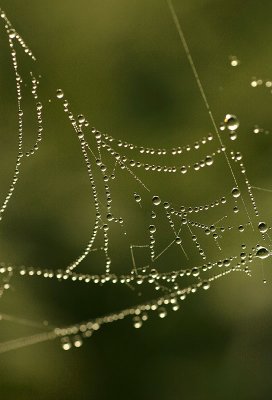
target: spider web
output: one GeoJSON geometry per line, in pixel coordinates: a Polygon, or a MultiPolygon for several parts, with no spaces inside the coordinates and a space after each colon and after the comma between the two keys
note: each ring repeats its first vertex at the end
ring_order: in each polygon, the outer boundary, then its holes
{"type": "MultiPolygon", "coordinates": [[[[62,327],[46,322],[41,323],[2,312],[0,320],[34,329],[34,334],[3,341],[0,345],[0,353],[45,341],[59,339],[64,350],[81,346],[83,341],[106,324],[129,318],[136,329],[141,328],[154,313],[163,319],[172,311],[178,311],[182,303],[193,294],[206,291],[219,280],[239,272],[251,278],[254,266],[270,256],[271,239],[269,235],[270,226],[263,220],[253,191],[271,191],[250,184],[242,154],[236,147],[239,142],[239,117],[226,112],[220,125],[216,123],[188,46],[172,3],[168,1],[169,9],[211,123],[212,130],[190,143],[179,143],[175,146],[158,148],[119,139],[90,125],[87,115],[74,112],[72,104],[62,89],[56,88],[55,105],[58,113],[66,116],[70,134],[75,136],[87,179],[89,214],[89,236],[80,253],[71,261],[62,267],[13,265],[3,261],[0,267],[1,284],[0,297],[12,296],[13,289],[21,279],[32,282],[56,281],[86,287],[91,291],[95,285],[106,292],[110,286],[127,288],[127,297],[132,304],[117,311],[106,313],[101,317],[91,318],[62,327]],[[215,199],[210,196],[215,181],[220,193],[215,199]],[[199,193],[197,189],[203,180],[207,191],[199,193]],[[191,192],[192,202],[183,201],[191,192]],[[218,177],[216,171],[224,169],[224,174],[218,177]],[[168,190],[170,185],[174,187],[173,191],[168,190]]],[[[5,220],[7,210],[11,203],[24,167],[34,157],[38,157],[41,151],[44,127],[44,103],[39,95],[40,76],[30,72],[31,92],[36,121],[36,136],[30,146],[25,138],[24,125],[25,114],[23,100],[25,70],[21,72],[19,55],[21,50],[34,62],[35,56],[8,19],[5,12],[1,10],[1,16],[8,43],[16,86],[18,143],[14,173],[0,210],[1,222],[5,220]]],[[[255,88],[259,86],[270,87],[270,83],[254,77],[250,85],[255,88]]],[[[256,125],[253,133],[270,133],[256,125]]],[[[238,61],[232,57],[231,66],[238,66],[238,61]]]]}

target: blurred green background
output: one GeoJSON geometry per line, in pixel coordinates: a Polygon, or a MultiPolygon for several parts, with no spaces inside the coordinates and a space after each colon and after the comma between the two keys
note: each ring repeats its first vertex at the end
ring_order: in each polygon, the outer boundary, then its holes
{"type": "MultiPolygon", "coordinates": [[[[101,1],[88,0],[66,1],[1,0],[1,7],[39,60],[34,66],[18,49],[21,70],[26,84],[24,96],[26,148],[30,147],[35,135],[35,117],[29,89],[29,70],[41,75],[40,95],[44,105],[44,139],[37,155],[23,164],[21,178],[1,225],[1,261],[53,268],[64,267],[80,253],[86,244],[93,220],[93,207],[90,203],[88,182],[77,140],[55,95],[57,88],[62,87],[75,114],[84,113],[92,126],[123,140],[152,147],[169,147],[191,143],[213,131],[165,1],[161,0],[101,1]]],[[[170,312],[166,319],[150,318],[140,330],[133,329],[131,320],[110,324],[85,341],[82,348],[64,352],[57,341],[42,344],[0,355],[0,393],[3,400],[60,399],[160,399],[175,400],[234,399],[249,400],[270,398],[272,387],[270,371],[272,365],[271,262],[268,258],[263,266],[267,284],[263,284],[261,265],[254,265],[252,279],[237,274],[218,281],[209,291],[189,297],[177,313],[170,312]]],[[[253,126],[257,124],[266,129],[271,129],[271,92],[263,87],[253,89],[250,85],[251,78],[272,79],[271,28],[271,1],[249,1],[175,0],[174,3],[217,123],[221,123],[226,113],[234,113],[240,120],[239,139],[231,144],[225,135],[226,143],[243,152],[248,175],[253,185],[271,188],[271,135],[253,135],[253,126]],[[230,55],[236,55],[242,63],[236,67],[230,67],[230,55]]],[[[0,311],[60,326],[99,316],[137,303],[142,299],[127,287],[108,285],[101,287],[26,279],[13,279],[12,287],[1,300],[0,311]]],[[[158,194],[176,204],[195,205],[205,203],[229,194],[233,183],[224,161],[208,170],[186,177],[139,173],[154,194],[158,194]]],[[[17,138],[15,88],[6,36],[2,27],[0,38],[0,66],[1,192],[4,199],[14,168],[17,138]]],[[[128,223],[128,236],[134,242],[147,240],[146,229],[150,222],[150,199],[128,175],[119,172],[114,185],[115,209],[128,223]],[[144,200],[142,210],[133,200],[133,191],[139,192],[144,200]]],[[[126,272],[129,259],[127,243],[120,229],[113,228],[111,253],[114,261],[112,268],[117,273],[126,272]]],[[[1,342],[36,332],[1,320],[0,331],[1,342]]],[[[255,192],[262,219],[270,223],[271,193],[255,192]]],[[[223,243],[223,257],[238,249],[243,240],[233,233],[223,243]]],[[[103,273],[102,257],[93,256],[83,264],[84,271],[103,273]]],[[[175,253],[162,260],[161,270],[174,269],[182,263],[175,253]]],[[[190,259],[188,267],[201,264],[201,260],[192,246],[188,244],[190,259]]],[[[211,246],[207,251],[211,260],[218,259],[218,250],[211,246]]],[[[206,216],[211,223],[217,220],[217,210],[206,216]]],[[[259,239],[254,234],[245,238],[255,244],[259,239]]],[[[169,232],[158,232],[162,244],[169,232]]],[[[195,161],[195,155],[187,154],[188,163],[195,161]]]]}

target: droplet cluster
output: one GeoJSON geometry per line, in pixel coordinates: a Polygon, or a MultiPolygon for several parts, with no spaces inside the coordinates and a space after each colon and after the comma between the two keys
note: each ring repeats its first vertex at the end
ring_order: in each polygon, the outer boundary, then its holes
{"type": "MultiPolygon", "coordinates": [[[[89,233],[78,256],[67,265],[56,268],[51,268],[9,265],[0,263],[0,298],[12,288],[13,278],[34,280],[55,280],[60,283],[68,282],[92,286],[122,285],[132,290],[139,296],[146,289],[153,294],[153,299],[144,302],[137,300],[137,304],[119,311],[64,327],[51,326],[46,323],[42,325],[43,333],[24,340],[24,345],[58,338],[64,351],[82,347],[85,339],[89,338],[105,324],[112,323],[128,317],[135,329],[140,329],[152,317],[164,319],[179,309],[188,296],[201,291],[206,291],[218,280],[237,272],[251,276],[253,263],[258,266],[271,256],[270,221],[262,217],[254,196],[252,186],[247,175],[242,153],[236,150],[229,152],[222,139],[227,132],[231,141],[238,139],[239,118],[233,114],[227,113],[214,136],[210,133],[189,144],[182,143],[176,146],[161,147],[138,145],[126,140],[117,139],[90,126],[87,113],[74,112],[62,88],[57,88],[55,94],[57,106],[62,108],[70,124],[72,133],[77,139],[79,151],[84,163],[89,186],[88,198],[90,207],[95,214],[89,223],[89,233]],[[204,179],[209,179],[210,170],[217,172],[217,161],[226,160],[226,172],[232,180],[232,185],[221,195],[211,200],[209,192],[205,201],[196,201],[197,205],[187,204],[183,197],[184,191],[193,189],[183,187],[184,177],[189,171],[201,180],[201,173],[194,174],[202,170],[204,179]],[[134,208],[136,214],[143,213],[144,226],[136,243],[128,237],[127,230],[134,234],[135,226],[130,226],[126,218],[128,214],[126,207],[119,207],[113,189],[114,184],[118,187],[118,177],[126,173],[129,190],[128,205],[134,208]],[[112,239],[113,225],[118,228],[120,237],[125,239],[120,241],[129,251],[131,258],[120,274],[115,270],[112,239]],[[153,190],[153,177],[172,179],[173,172],[177,180],[176,199],[171,199],[170,193],[160,193],[160,187],[153,190]],[[224,239],[233,234],[233,245],[238,244],[239,250],[226,255],[224,239]],[[94,252],[103,260],[102,270],[93,274],[91,257],[94,252]],[[255,243],[247,246],[247,233],[252,228],[255,243]],[[164,264],[171,250],[174,254],[175,265],[164,264]],[[88,272],[81,270],[84,259],[90,262],[88,272]],[[189,163],[184,160],[188,154],[197,160],[189,163]],[[211,214],[221,215],[215,218],[211,214]],[[147,257],[140,253],[148,253],[147,257]]],[[[4,12],[0,10],[0,16],[4,24],[14,72],[17,99],[18,141],[14,174],[0,210],[1,220],[15,189],[22,164],[39,150],[43,139],[45,102],[40,98],[39,89],[40,79],[30,72],[31,92],[34,103],[33,111],[37,122],[35,140],[30,148],[25,148],[23,96],[25,86],[20,71],[15,44],[20,46],[27,55],[35,62],[33,53],[10,23],[4,12]]],[[[2,314],[0,318],[15,323],[38,327],[34,322],[2,314]]],[[[254,78],[250,81],[252,87],[264,86],[271,90],[272,82],[254,78]]],[[[236,68],[241,61],[235,56],[229,56],[230,65],[236,68]]],[[[254,126],[254,134],[263,132],[261,128],[254,126]]]]}

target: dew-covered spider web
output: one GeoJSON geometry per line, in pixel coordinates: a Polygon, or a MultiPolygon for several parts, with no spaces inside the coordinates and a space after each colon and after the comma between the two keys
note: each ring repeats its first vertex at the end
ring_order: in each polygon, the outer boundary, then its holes
{"type": "MultiPolygon", "coordinates": [[[[188,142],[183,141],[182,133],[178,143],[169,146],[167,138],[170,133],[166,131],[164,145],[157,146],[148,138],[140,144],[137,138],[124,140],[124,132],[116,137],[95,127],[95,115],[83,114],[73,106],[73,99],[68,97],[59,82],[51,99],[43,99],[38,88],[46,78],[35,72],[35,56],[2,9],[1,14],[1,35],[7,41],[5,56],[1,56],[1,62],[10,64],[13,69],[13,80],[9,85],[16,88],[17,146],[13,175],[9,183],[4,179],[1,188],[2,203],[0,211],[2,237],[9,217],[9,208],[16,203],[16,191],[24,191],[20,181],[31,172],[31,162],[42,155],[46,141],[47,107],[54,108],[55,118],[62,118],[65,135],[73,137],[75,150],[81,158],[79,163],[82,168],[82,186],[86,187],[84,204],[78,208],[78,218],[82,218],[88,226],[88,236],[77,231],[82,250],[65,265],[23,265],[0,259],[0,307],[1,323],[13,327],[6,330],[11,336],[1,338],[0,353],[45,341],[58,340],[64,350],[79,347],[105,325],[129,318],[133,327],[137,329],[152,323],[152,318],[163,318],[185,306],[193,294],[199,294],[199,299],[220,280],[228,279],[239,274],[247,279],[260,270],[266,284],[265,266],[271,254],[270,225],[262,206],[262,194],[268,200],[272,191],[257,182],[251,182],[240,146],[241,136],[249,134],[242,131],[243,121],[234,110],[222,110],[222,120],[216,120],[172,2],[168,0],[165,17],[171,19],[189,66],[210,123],[210,129],[188,142]],[[59,292],[70,292],[73,304],[74,286],[85,292],[84,301],[92,311],[96,290],[101,290],[108,299],[108,310],[100,315],[65,324],[52,322],[48,315],[38,321],[28,318],[27,309],[24,315],[9,311],[7,297],[12,299],[25,283],[37,287],[40,292],[44,285],[58,287],[59,292]],[[115,303],[115,292],[122,292],[123,306],[115,303]],[[17,334],[24,331],[25,326],[27,334],[17,334]],[[214,186],[217,194],[214,198],[214,186]]],[[[246,84],[253,90],[271,91],[272,81],[254,77],[246,84]]],[[[270,137],[269,130],[257,123],[252,115],[252,135],[270,137]]],[[[240,67],[239,57],[231,55],[228,62],[231,69],[240,67]]],[[[4,147],[8,140],[2,131],[0,146],[4,147]]],[[[75,190],[71,165],[70,191],[75,190]]],[[[58,150],[65,154],[65,144],[58,150]]],[[[32,207],[26,204],[26,212],[32,207]]],[[[70,241],[67,232],[67,248],[70,241]]],[[[46,207],[40,211],[46,213],[46,207]]]]}

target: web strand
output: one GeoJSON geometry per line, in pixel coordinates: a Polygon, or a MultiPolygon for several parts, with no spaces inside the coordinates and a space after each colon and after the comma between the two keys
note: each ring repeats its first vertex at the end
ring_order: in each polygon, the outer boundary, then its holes
{"type": "MultiPolygon", "coordinates": [[[[222,140],[210,106],[202,84],[200,79],[194,62],[188,45],[186,40],[180,23],[173,5],[172,0],[166,0],[169,9],[180,39],[188,61],[189,63],[195,79],[202,98],[215,131],[217,137],[221,146],[224,147],[223,141],[222,140]]],[[[235,175],[228,156],[225,151],[223,153],[236,186],[239,188],[238,182],[235,175]]],[[[254,231],[254,228],[248,211],[243,196],[241,196],[244,207],[247,215],[251,223],[252,228],[254,231]]]]}

